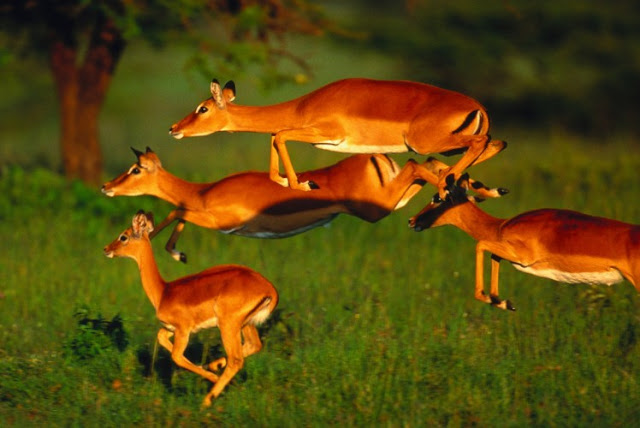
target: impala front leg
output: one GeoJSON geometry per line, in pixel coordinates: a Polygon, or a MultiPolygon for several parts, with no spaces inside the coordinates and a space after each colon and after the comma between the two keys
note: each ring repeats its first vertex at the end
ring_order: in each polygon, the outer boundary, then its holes
{"type": "Polygon", "coordinates": [[[484,249],[479,242],[476,247],[476,267],[475,290],[475,298],[485,303],[492,304],[492,299],[484,293],[484,249]]]}
{"type": "MultiPolygon", "coordinates": [[[[272,146],[272,151],[275,147],[276,154],[282,161],[285,172],[288,182],[290,188],[305,191],[310,191],[311,187],[308,182],[299,182],[293,167],[285,144],[286,140],[279,134],[276,134],[272,146]]],[[[271,168],[270,175],[273,179],[274,172],[271,168]]],[[[271,165],[272,169],[274,165],[274,162],[272,158],[271,165]]],[[[279,182],[277,179],[273,181],[279,182]]]]}
{"type": "Polygon", "coordinates": [[[492,253],[491,258],[491,286],[490,297],[493,305],[501,309],[514,311],[516,310],[513,306],[509,300],[501,300],[499,297],[499,278],[500,264],[501,258],[492,253]]]}
{"type": "Polygon", "coordinates": [[[165,246],[166,251],[168,251],[175,260],[185,263],[187,262],[186,254],[176,250],[175,247],[177,241],[185,226],[185,220],[180,219],[174,228],[174,229],[170,238],[167,242],[165,246]]]}
{"type": "Polygon", "coordinates": [[[275,145],[275,137],[276,136],[272,135],[270,145],[270,164],[269,175],[271,180],[279,184],[284,187],[289,187],[289,182],[287,178],[280,176],[279,169],[279,162],[278,151],[275,145]]]}

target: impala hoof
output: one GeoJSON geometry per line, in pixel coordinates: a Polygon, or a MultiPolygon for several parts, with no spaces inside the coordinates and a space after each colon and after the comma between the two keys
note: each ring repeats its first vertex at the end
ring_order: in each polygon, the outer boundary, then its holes
{"type": "Polygon", "coordinates": [[[184,253],[176,251],[177,250],[172,250],[171,252],[170,250],[171,256],[174,260],[187,264],[186,263],[187,261],[187,257],[184,253]]]}
{"type": "Polygon", "coordinates": [[[498,188],[497,190],[500,196],[502,196],[509,193],[510,192],[509,189],[503,188],[498,188]]]}
{"type": "Polygon", "coordinates": [[[320,186],[316,183],[313,181],[309,180],[308,183],[309,187],[314,190],[316,189],[320,189],[320,186]]]}
{"type": "Polygon", "coordinates": [[[408,227],[412,229],[417,232],[421,232],[423,229],[421,226],[416,224],[416,217],[413,217],[408,220],[408,227]]]}

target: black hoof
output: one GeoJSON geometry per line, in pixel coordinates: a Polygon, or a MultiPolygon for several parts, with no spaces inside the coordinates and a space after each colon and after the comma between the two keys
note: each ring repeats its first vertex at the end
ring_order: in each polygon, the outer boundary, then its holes
{"type": "Polygon", "coordinates": [[[186,264],[187,262],[187,258],[186,254],[182,253],[180,253],[180,262],[181,262],[186,264]]]}
{"type": "Polygon", "coordinates": [[[308,184],[311,189],[318,189],[320,188],[315,182],[310,180],[309,182],[308,180],[308,184]]]}
{"type": "Polygon", "coordinates": [[[503,188],[498,188],[497,190],[499,194],[500,195],[502,196],[509,193],[510,192],[509,189],[503,188]]]}
{"type": "Polygon", "coordinates": [[[506,300],[506,306],[507,310],[514,311],[516,311],[516,309],[509,300],[506,300]]]}
{"type": "Polygon", "coordinates": [[[421,232],[423,229],[422,227],[416,224],[412,224],[415,222],[411,221],[414,219],[409,219],[408,222],[408,227],[412,229],[417,232],[421,232]]]}
{"type": "Polygon", "coordinates": [[[453,186],[455,182],[455,178],[453,174],[449,174],[445,179],[445,182],[447,186],[453,186]]]}

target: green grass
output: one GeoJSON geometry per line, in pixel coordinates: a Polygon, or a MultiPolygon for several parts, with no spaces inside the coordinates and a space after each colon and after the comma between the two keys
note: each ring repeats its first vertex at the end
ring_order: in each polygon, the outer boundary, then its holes
{"type": "MultiPolygon", "coordinates": [[[[4,246],[0,247],[0,416],[10,425],[196,425],[208,422],[223,426],[378,425],[627,425],[637,419],[640,400],[639,299],[629,282],[609,288],[559,284],[503,267],[501,295],[514,301],[518,312],[503,312],[473,300],[474,242],[457,229],[446,227],[415,233],[406,228],[406,219],[423,205],[434,189],[424,190],[408,207],[373,225],[343,215],[328,227],[283,240],[258,240],[229,236],[188,225],[178,246],[189,255],[189,265],[177,264],[163,251],[164,233],[154,242],[160,269],[167,279],[192,273],[218,263],[243,263],[261,272],[275,284],[282,296],[277,315],[263,331],[264,351],[248,359],[245,368],[210,409],[200,410],[200,402],[210,385],[192,373],[175,368],[164,350],[158,351],[153,371],[150,367],[158,325],[131,260],[104,258],[101,248],[123,231],[138,208],[154,211],[158,217],[169,212],[167,204],[151,198],[108,198],[78,183],[69,183],[48,170],[5,167],[0,178],[0,228],[4,246]],[[109,320],[120,314],[130,343],[122,352],[100,339],[96,357],[81,359],[66,346],[71,340],[93,342],[79,329],[75,311],[86,305],[94,316],[109,320]]],[[[510,187],[513,192],[501,200],[484,202],[485,210],[504,217],[541,206],[565,207],[634,222],[640,209],[633,201],[640,190],[636,174],[640,161],[625,141],[611,142],[604,151],[566,137],[536,144],[516,143],[488,165],[480,165],[471,171],[488,184],[510,187]]],[[[189,352],[196,363],[221,353],[217,329],[194,335],[189,352]]],[[[296,153],[300,162],[317,163],[314,150],[296,153]]]]}
{"type": "MultiPolygon", "coordinates": [[[[104,258],[101,249],[127,227],[138,208],[153,211],[159,219],[172,208],[154,198],[106,198],[97,190],[63,180],[55,171],[59,168],[54,94],[45,78],[23,79],[24,71],[6,79],[2,101],[3,141],[0,151],[0,423],[10,426],[200,426],[321,426],[325,425],[378,426],[629,426],[640,418],[639,296],[628,282],[610,288],[560,284],[523,274],[504,264],[501,277],[501,296],[512,300],[519,311],[506,313],[473,300],[474,241],[451,226],[416,233],[407,229],[406,220],[423,206],[436,190],[427,188],[404,209],[373,225],[343,215],[327,227],[282,240],[258,240],[225,235],[188,224],[178,246],[189,255],[188,265],[176,263],[162,250],[169,233],[164,231],[153,243],[163,277],[172,279],[223,263],[245,264],[269,277],[281,294],[278,312],[262,331],[264,350],[248,359],[246,365],[210,409],[200,410],[200,401],[211,386],[195,374],[175,368],[165,350],[155,350],[155,334],[159,327],[132,260],[104,258]],[[120,315],[129,341],[123,352],[97,332],[80,327],[75,312],[87,307],[91,318],[109,321],[120,315]]],[[[267,168],[268,146],[266,135],[219,135],[176,142],[166,135],[169,125],[193,109],[207,94],[207,82],[193,82],[180,73],[181,58],[168,51],[153,56],[134,47],[118,70],[101,119],[107,180],[127,169],[135,159],[128,147],[153,147],[169,171],[190,180],[211,181],[237,171],[267,168]]],[[[492,135],[510,142],[507,151],[469,171],[488,185],[508,187],[512,192],[502,199],[484,202],[484,210],[505,218],[538,207],[567,208],[635,223],[640,221],[639,141],[619,137],[587,142],[564,134],[504,129],[494,121],[492,135]]],[[[314,52],[318,79],[303,87],[289,86],[270,94],[257,93],[249,75],[238,80],[238,103],[261,104],[285,99],[347,74],[391,78],[393,66],[358,55],[358,72],[353,73],[353,54],[314,52]]],[[[298,171],[327,165],[343,157],[292,142],[288,148],[298,171]]],[[[208,330],[193,336],[188,356],[199,364],[220,354],[218,330],[208,330]]],[[[409,156],[394,156],[401,164],[409,156]]]]}

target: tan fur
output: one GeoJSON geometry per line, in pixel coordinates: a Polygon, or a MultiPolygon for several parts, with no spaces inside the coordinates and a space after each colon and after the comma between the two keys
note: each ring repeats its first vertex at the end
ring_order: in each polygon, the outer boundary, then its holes
{"type": "Polygon", "coordinates": [[[640,226],[566,210],[554,209],[543,209],[526,212],[507,220],[493,217],[482,210],[472,201],[457,202],[431,203],[409,221],[409,225],[417,230],[444,225],[453,225],[463,230],[476,240],[476,276],[475,297],[484,302],[493,304],[505,309],[511,304],[498,298],[499,262],[503,259],[511,262],[519,271],[567,283],[582,283],[613,284],[627,278],[640,292],[640,226]],[[492,257],[491,289],[489,297],[484,292],[483,255],[486,250],[492,257]]]}
{"type": "Polygon", "coordinates": [[[199,273],[168,282],[164,281],[160,275],[153,255],[149,234],[153,229],[153,221],[149,214],[138,213],[134,218],[130,227],[103,250],[107,257],[129,257],[135,260],[139,267],[143,288],[155,309],[157,317],[163,326],[157,336],[159,343],[170,352],[175,363],[179,366],[202,376],[215,384],[202,403],[207,406],[211,404],[211,397],[216,398],[244,364],[244,358],[259,351],[262,346],[255,325],[261,323],[272,313],[278,302],[278,294],[272,284],[260,274],[246,267],[234,265],[216,266],[199,273]],[[191,334],[203,328],[219,327],[226,356],[209,364],[210,369],[226,368],[220,376],[194,364],[183,356],[191,334]],[[173,344],[169,339],[174,336],[173,344]]]}
{"type": "Polygon", "coordinates": [[[270,180],[267,173],[249,172],[235,174],[213,183],[191,183],[174,176],[165,170],[156,154],[147,148],[146,153],[136,152],[139,161],[124,173],[104,185],[102,191],[109,196],[119,196],[152,195],[165,200],[178,207],[161,222],[151,236],[153,237],[174,221],[178,221],[166,248],[179,260],[181,254],[174,250],[175,244],[186,222],[232,234],[262,238],[279,238],[293,235],[327,223],[341,213],[352,215],[370,222],[376,222],[408,202],[422,187],[425,181],[437,184],[437,177],[421,165],[410,160],[402,169],[390,158],[384,155],[354,155],[330,167],[300,174],[304,179],[317,183],[320,188],[311,192],[301,192],[282,187],[270,180]]]}
{"type": "Polygon", "coordinates": [[[169,132],[176,138],[207,135],[219,131],[245,131],[271,134],[270,178],[282,185],[301,190],[310,190],[308,183],[296,176],[285,143],[292,140],[312,144],[322,149],[348,153],[394,153],[412,151],[422,154],[453,152],[466,152],[456,164],[442,173],[437,182],[441,198],[445,196],[445,178],[452,173],[457,179],[466,168],[492,156],[505,147],[505,143],[491,140],[488,134],[489,120],[485,109],[476,101],[462,94],[421,83],[405,81],[387,81],[353,78],[334,82],[293,100],[269,106],[243,106],[232,103],[236,93],[229,89],[221,90],[217,82],[211,84],[212,97],[202,102],[195,111],[171,127],[169,132]],[[483,155],[489,144],[500,146],[500,150],[483,155]],[[279,176],[279,159],[283,162],[286,178],[279,176]]]}

